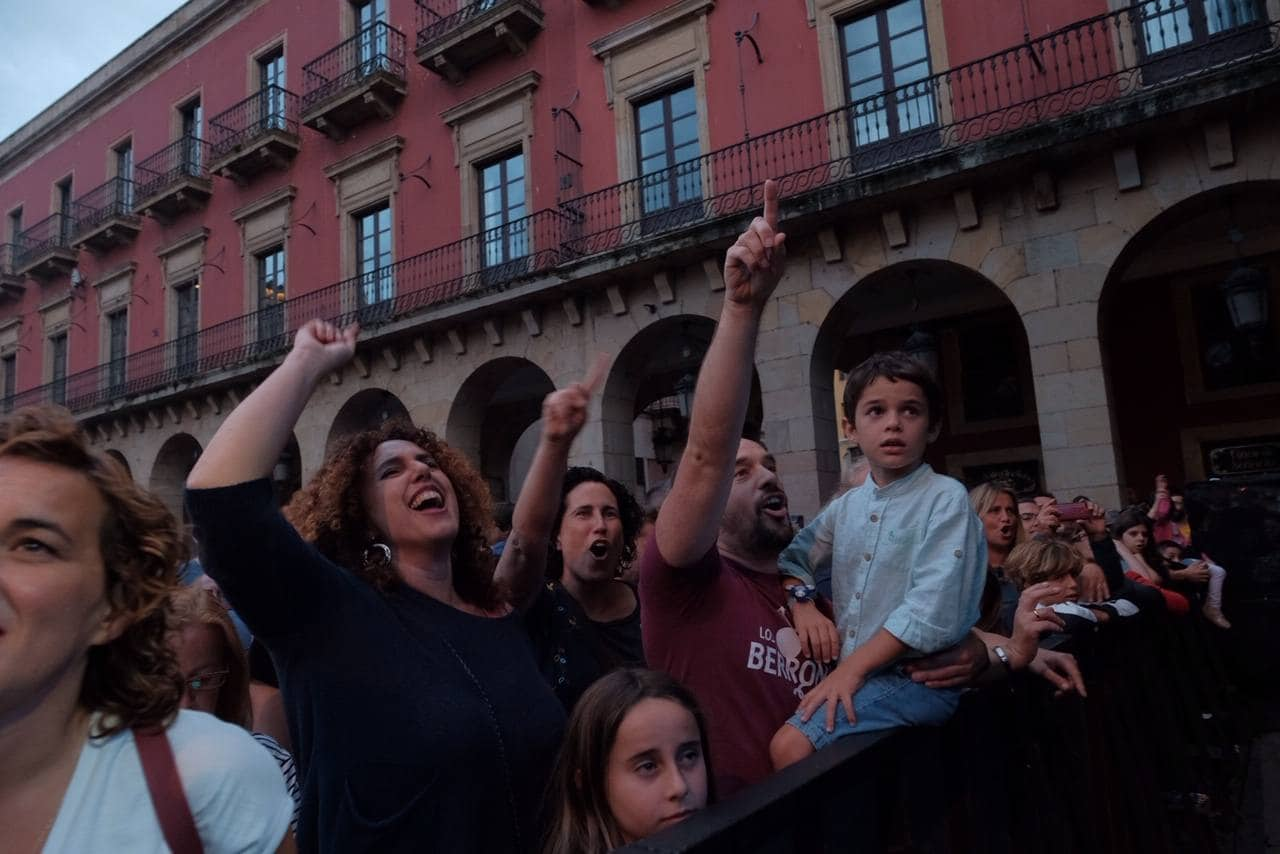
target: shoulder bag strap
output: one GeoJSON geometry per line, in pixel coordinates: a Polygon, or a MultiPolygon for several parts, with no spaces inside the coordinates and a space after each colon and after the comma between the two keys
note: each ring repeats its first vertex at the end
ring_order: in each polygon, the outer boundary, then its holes
{"type": "Polygon", "coordinates": [[[203,849],[178,772],[171,746],[165,730],[158,728],[145,729],[134,728],[133,733],[150,795],[166,842],[174,854],[203,854],[203,849]]]}

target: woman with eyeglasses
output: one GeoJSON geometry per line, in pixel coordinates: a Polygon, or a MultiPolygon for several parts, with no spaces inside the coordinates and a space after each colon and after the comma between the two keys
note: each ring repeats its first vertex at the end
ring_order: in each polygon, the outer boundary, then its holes
{"type": "Polygon", "coordinates": [[[277,767],[245,731],[210,716],[180,709],[185,681],[166,642],[167,604],[184,550],[179,526],[160,500],[138,488],[118,464],[90,448],[84,433],[65,410],[33,407],[0,419],[0,848],[8,854],[106,852],[269,852],[294,849],[288,827],[292,805],[277,767]]]}
{"type": "Polygon", "coordinates": [[[396,419],[354,435],[336,449],[282,515],[268,476],[315,387],[353,358],[358,330],[314,320],[300,328],[288,357],[225,419],[188,477],[187,503],[201,543],[204,567],[270,654],[277,668],[302,786],[298,847],[306,851],[530,851],[540,839],[542,796],[564,726],[564,711],[538,671],[521,615],[539,592],[571,443],[584,424],[592,389],[604,375],[601,364],[587,381],[555,391],[543,401],[540,441],[513,512],[513,527],[496,562],[485,535],[493,515],[486,482],[462,454],[426,430],[396,419]]]}
{"type": "Polygon", "coordinates": [[[294,805],[291,826],[296,826],[299,792],[293,756],[268,734],[255,730],[250,695],[249,659],[226,607],[207,585],[198,584],[182,588],[172,595],[168,637],[185,682],[181,707],[211,714],[222,720],[248,730],[278,764],[294,805]]]}

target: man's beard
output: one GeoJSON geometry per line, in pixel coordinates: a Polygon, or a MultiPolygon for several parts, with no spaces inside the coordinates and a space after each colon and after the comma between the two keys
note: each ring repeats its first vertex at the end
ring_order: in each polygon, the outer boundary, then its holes
{"type": "Polygon", "coordinates": [[[759,554],[777,555],[790,543],[794,535],[794,529],[789,518],[784,522],[780,520],[776,522],[759,510],[751,530],[747,545],[752,551],[759,554]]]}

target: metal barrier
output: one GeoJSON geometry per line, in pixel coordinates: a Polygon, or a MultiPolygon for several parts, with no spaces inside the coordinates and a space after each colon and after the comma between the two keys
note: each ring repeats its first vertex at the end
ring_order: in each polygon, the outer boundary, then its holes
{"type": "Polygon", "coordinates": [[[299,97],[278,85],[268,85],[212,118],[209,123],[210,131],[210,151],[214,159],[222,158],[268,134],[278,132],[297,136],[298,130],[299,97]]]}
{"type": "MultiPolygon", "coordinates": [[[[515,0],[415,0],[418,28],[416,46],[421,49],[446,36],[479,16],[515,0]]],[[[535,8],[540,8],[539,0],[522,0],[531,3],[535,8]]]]}
{"type": "Polygon", "coordinates": [[[665,831],[620,850],[675,854],[853,851],[1060,852],[1225,852],[1220,827],[1245,766],[1247,741],[1240,705],[1229,687],[1220,648],[1226,635],[1197,618],[1174,620],[1158,615],[1103,627],[1085,637],[1050,639],[1048,645],[1075,652],[1085,675],[1089,698],[1053,698],[1046,682],[1028,674],[966,694],[955,717],[945,726],[852,737],[665,831]]]}
{"type": "Polygon", "coordinates": [[[359,85],[367,78],[379,73],[387,73],[401,80],[405,79],[405,35],[384,22],[376,22],[303,66],[304,84],[302,109],[304,113],[349,89],[359,85]]]}
{"type": "Polygon", "coordinates": [[[185,178],[209,179],[207,165],[210,159],[209,144],[201,139],[190,135],[184,136],[161,149],[136,165],[135,172],[138,200],[145,200],[161,194],[185,178]]]}
{"type": "Polygon", "coordinates": [[[72,215],[75,221],[75,234],[81,235],[114,218],[132,216],[134,199],[134,181],[123,177],[114,177],[76,199],[72,205],[72,215]]]}
{"type": "Polygon", "coordinates": [[[15,270],[26,266],[33,258],[50,249],[70,249],[75,220],[70,215],[62,213],[54,213],[26,229],[15,237],[15,250],[12,264],[15,270]]]}

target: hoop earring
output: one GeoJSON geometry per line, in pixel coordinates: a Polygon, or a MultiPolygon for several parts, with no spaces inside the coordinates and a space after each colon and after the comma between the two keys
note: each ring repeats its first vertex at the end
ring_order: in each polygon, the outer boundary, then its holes
{"type": "Polygon", "coordinates": [[[363,551],[362,560],[365,569],[380,569],[390,567],[392,560],[391,548],[382,542],[374,542],[363,551]]]}

